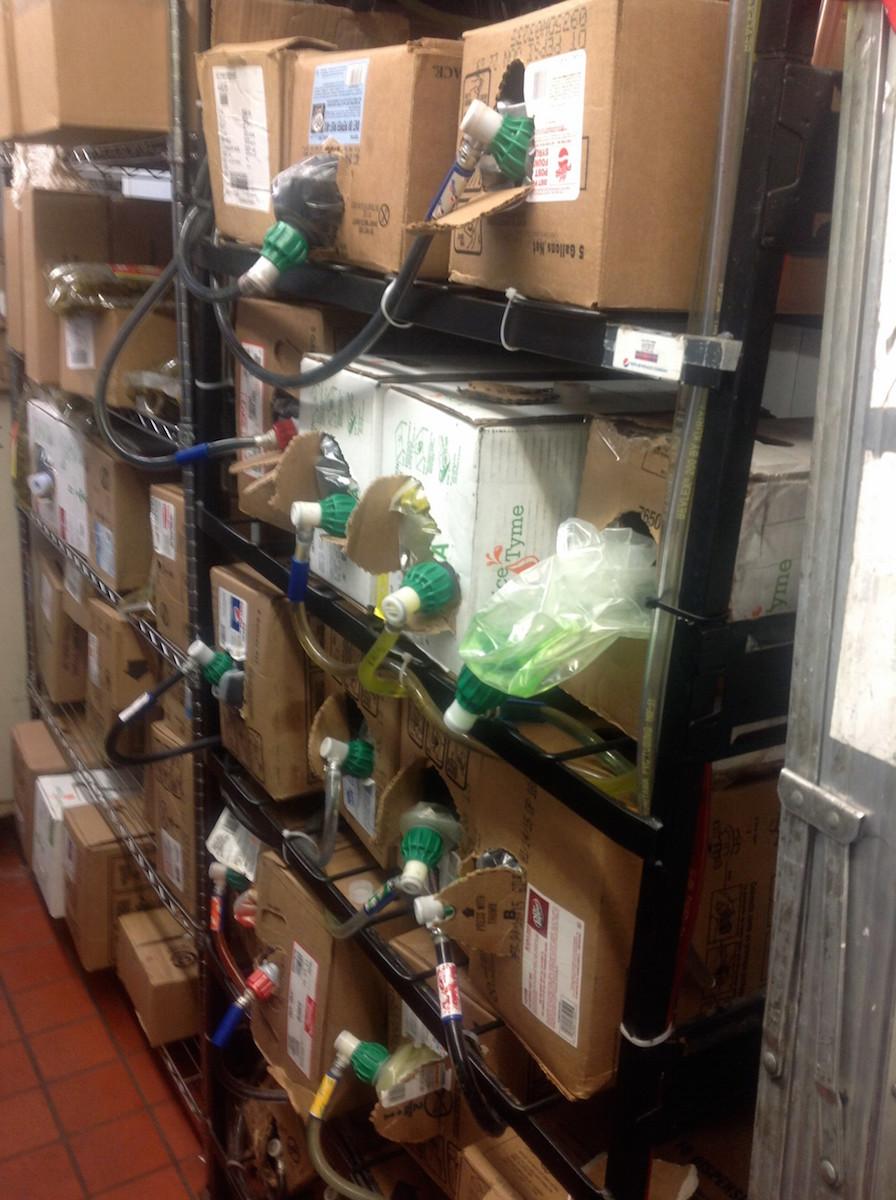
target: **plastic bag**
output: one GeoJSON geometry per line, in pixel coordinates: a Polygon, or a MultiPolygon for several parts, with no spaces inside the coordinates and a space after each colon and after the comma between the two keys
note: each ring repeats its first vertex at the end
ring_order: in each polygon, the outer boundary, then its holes
{"type": "Polygon", "coordinates": [[[656,587],[656,547],[651,539],[624,527],[601,530],[576,518],[559,526],[556,554],[511,577],[474,616],[459,648],[461,656],[479,679],[511,696],[531,697],[565,681],[592,663],[619,638],[647,638],[652,616],[645,603],[656,587]]]}
{"type": "MultiPolygon", "coordinates": [[[[56,265],[46,271],[48,291],[47,303],[51,310],[61,315],[76,312],[132,308],[161,274],[161,268],[145,265],[76,262],[56,265]]],[[[173,311],[173,301],[163,302],[158,311],[173,311]]]]}

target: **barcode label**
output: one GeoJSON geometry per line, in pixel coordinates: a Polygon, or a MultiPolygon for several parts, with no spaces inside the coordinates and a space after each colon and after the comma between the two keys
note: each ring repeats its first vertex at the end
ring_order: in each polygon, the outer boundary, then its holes
{"type": "Polygon", "coordinates": [[[88,632],[87,641],[87,662],[89,682],[95,687],[99,687],[101,682],[100,677],[99,644],[98,638],[96,634],[92,632],[88,632]]]}
{"type": "Polygon", "coordinates": [[[347,64],[345,72],[345,82],[347,87],[357,87],[364,82],[366,71],[366,60],[347,64]]]}
{"type": "Polygon", "coordinates": [[[95,370],[95,320],[91,315],[80,314],[63,318],[66,367],[71,370],[95,370]]]}
{"type": "Polygon", "coordinates": [[[176,527],[176,510],[174,504],[154,496],[151,499],[151,508],[150,512],[152,541],[154,552],[159,556],[175,561],[177,550],[176,527]]]}
{"type": "Polygon", "coordinates": [[[182,890],[184,886],[183,852],[180,843],[165,830],[161,828],[160,833],[161,863],[162,871],[178,890],[182,890]]]}
{"type": "Polygon", "coordinates": [[[534,121],[533,189],[527,200],[534,203],[576,200],[581,192],[582,176],[584,113],[587,58],[584,48],[527,64],[524,75],[524,97],[528,112],[534,121]]]}
{"type": "Polygon", "coordinates": [[[416,1045],[424,1045],[439,1054],[444,1054],[444,1049],[440,1042],[427,1028],[406,1003],[402,1002],[401,1007],[401,1033],[403,1038],[407,1038],[416,1045]]]}
{"type": "Polygon", "coordinates": [[[526,897],[526,919],[523,943],[522,1002],[539,1020],[573,1047],[578,1045],[580,999],[584,948],[585,926],[581,920],[529,885],[526,897]]]}
{"type": "Polygon", "coordinates": [[[617,332],[614,347],[612,364],[614,368],[657,379],[678,381],[681,377],[684,355],[684,337],[660,334],[631,327],[620,326],[617,332]]]}
{"type": "Polygon", "coordinates": [[[99,571],[111,576],[115,576],[116,560],[115,534],[113,530],[97,519],[94,526],[95,565],[99,571]]]}
{"type": "Polygon", "coordinates": [[[367,74],[369,60],[363,59],[341,64],[323,64],[315,69],[310,111],[308,141],[314,145],[321,145],[333,139],[344,145],[360,145],[367,74]]]}
{"type": "Polygon", "coordinates": [[[540,65],[535,64],[531,70],[530,83],[531,92],[530,90],[531,99],[536,102],[540,100],[544,97],[546,89],[546,72],[540,65]]]}
{"type": "Polygon", "coordinates": [[[392,1108],[441,1090],[450,1090],[453,1080],[451,1069],[442,1060],[425,1063],[406,1079],[388,1089],[377,1089],[378,1098],[383,1108],[392,1108]]]}
{"type": "Polygon", "coordinates": [[[207,840],[206,846],[211,856],[230,869],[254,882],[260,846],[259,839],[251,833],[232,815],[228,809],[224,808],[207,840]]]}
{"type": "Polygon", "coordinates": [[[314,1041],[317,1010],[317,999],[318,963],[298,942],[294,942],[291,962],[287,1006],[287,1048],[290,1057],[308,1078],[312,1079],[314,1041]]]}
{"type": "Polygon", "coordinates": [[[243,65],[233,67],[215,66],[212,73],[215,99],[223,197],[225,204],[262,212],[270,211],[270,184],[271,180],[269,139],[263,68],[259,65],[243,65]]]}
{"type": "Polygon", "coordinates": [[[377,799],[376,784],[372,779],[362,780],[349,776],[343,776],[343,800],[346,810],[350,813],[369,836],[375,837],[377,799]]]}

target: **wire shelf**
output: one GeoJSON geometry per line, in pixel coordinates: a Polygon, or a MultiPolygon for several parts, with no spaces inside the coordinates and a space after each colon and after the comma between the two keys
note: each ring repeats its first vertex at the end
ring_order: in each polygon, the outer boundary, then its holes
{"type": "Polygon", "coordinates": [[[157,416],[147,411],[132,409],[116,409],[114,413],[115,418],[123,424],[133,427],[143,433],[147,433],[157,438],[169,441],[175,446],[180,446],[180,436],[177,424],[157,416]]]}
{"type": "Polygon", "coordinates": [[[200,1047],[198,1038],[191,1038],[178,1042],[170,1043],[159,1048],[158,1054],[170,1077],[187,1112],[200,1132],[206,1123],[202,1104],[203,1086],[203,1073],[200,1047]]]}
{"type": "MultiPolygon", "coordinates": [[[[94,569],[83,556],[62,539],[28,507],[20,505],[19,510],[30,523],[67,561],[73,564],[105,601],[120,611],[137,631],[165,661],[179,671],[189,672],[191,664],[187,655],[161,635],[149,620],[129,606],[135,602],[124,598],[101,579],[94,569]]],[[[144,611],[149,611],[149,603],[142,605],[144,611]]]]}
{"type": "Polygon", "coordinates": [[[134,768],[106,768],[103,748],[87,721],[82,707],[74,704],[55,704],[50,701],[35,678],[28,679],[28,691],[32,703],[60,746],[74,776],[106,818],[115,835],[144,875],[160,902],[188,933],[202,937],[202,927],[170,891],[156,870],[153,860],[155,853],[155,831],[146,816],[142,772],[134,768]]]}

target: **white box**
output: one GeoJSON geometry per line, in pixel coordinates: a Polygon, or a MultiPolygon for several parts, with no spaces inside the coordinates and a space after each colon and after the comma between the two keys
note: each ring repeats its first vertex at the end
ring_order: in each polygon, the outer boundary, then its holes
{"type": "Polygon", "coordinates": [[[86,556],[89,549],[84,440],[82,434],[62,417],[53,404],[45,400],[34,399],[27,402],[27,416],[30,474],[48,468],[54,478],[52,494],[44,498],[32,497],[32,507],[38,517],[75,550],[86,556]]]}
{"type": "Polygon", "coordinates": [[[588,422],[581,412],[563,403],[492,404],[464,395],[464,385],[404,385],[390,387],[384,398],[381,475],[409,475],[421,483],[440,531],[439,554],[458,572],[462,602],[454,615],[455,633],[409,635],[415,643],[450,673],[457,673],[462,665],[456,648],[473,615],[511,574],[554,552],[558,524],[575,513],[585,453],[588,422]]]}
{"type": "Polygon", "coordinates": [[[51,917],[57,918],[65,916],[65,850],[64,809],[88,803],[87,797],[72,775],[41,776],[36,780],[34,816],[32,868],[51,917]]]}

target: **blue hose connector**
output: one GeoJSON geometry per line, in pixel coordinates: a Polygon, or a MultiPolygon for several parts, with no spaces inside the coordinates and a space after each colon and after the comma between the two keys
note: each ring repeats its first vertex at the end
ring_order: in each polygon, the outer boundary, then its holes
{"type": "Polygon", "coordinates": [[[204,459],[209,456],[210,444],[206,442],[182,448],[175,452],[175,461],[180,464],[188,464],[192,462],[204,459]]]}
{"type": "Polygon", "coordinates": [[[292,558],[287,594],[287,598],[293,603],[300,603],[304,601],[307,590],[310,568],[308,561],[292,558]]]}
{"type": "Polygon", "coordinates": [[[229,1007],[215,1030],[211,1040],[213,1045],[219,1049],[225,1047],[247,1014],[247,1005],[235,1001],[229,1007]]]}

